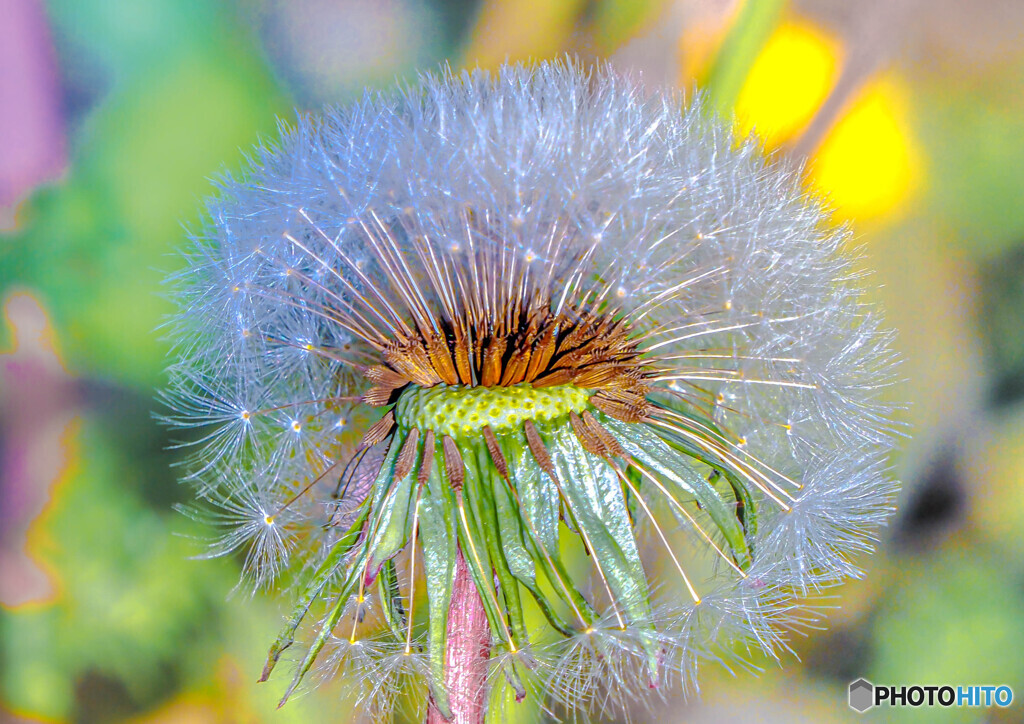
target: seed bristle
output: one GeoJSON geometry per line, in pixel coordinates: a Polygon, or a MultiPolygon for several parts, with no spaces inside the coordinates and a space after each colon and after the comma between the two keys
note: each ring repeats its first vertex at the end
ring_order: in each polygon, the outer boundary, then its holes
{"type": "Polygon", "coordinates": [[[601,441],[576,413],[572,412],[569,417],[570,424],[576,436],[585,450],[593,454],[603,457],[607,455],[608,451],[601,441]]]}
{"type": "Polygon", "coordinates": [[[603,447],[607,449],[610,455],[618,457],[626,457],[626,452],[622,446],[612,433],[599,423],[589,411],[585,411],[582,415],[582,420],[589,431],[597,437],[603,447]]]}
{"type": "Polygon", "coordinates": [[[509,473],[508,466],[497,439],[493,431],[489,426],[485,426],[482,431],[486,447],[495,466],[501,476],[508,481],[509,473]]]}
{"type": "Polygon", "coordinates": [[[458,448],[454,440],[446,434],[442,439],[443,454],[445,467],[445,472],[451,487],[456,492],[461,491],[464,484],[465,476],[464,464],[458,448]]]}
{"type": "Polygon", "coordinates": [[[527,420],[524,424],[524,430],[527,443],[530,450],[533,456],[540,467],[551,479],[557,483],[557,474],[552,460],[532,420],[527,420]]]}
{"type": "Polygon", "coordinates": [[[392,394],[396,388],[376,385],[365,392],[362,397],[362,401],[369,406],[374,407],[380,407],[389,404],[392,394]]]}
{"type": "Polygon", "coordinates": [[[652,406],[643,395],[629,390],[611,389],[603,389],[591,397],[590,401],[593,406],[602,412],[625,422],[641,422],[647,417],[652,406]]]}
{"type": "Polygon", "coordinates": [[[420,465],[417,474],[417,482],[421,485],[425,484],[429,478],[431,473],[434,460],[435,446],[435,433],[431,430],[427,430],[424,437],[424,442],[420,465]]]}
{"type": "Polygon", "coordinates": [[[415,459],[419,437],[419,430],[413,426],[410,430],[399,452],[394,471],[395,480],[402,480],[411,472],[415,459]]]}
{"type": "Polygon", "coordinates": [[[368,448],[378,444],[387,438],[391,433],[396,424],[393,410],[389,410],[382,418],[369,428],[359,444],[358,448],[368,448]]]}

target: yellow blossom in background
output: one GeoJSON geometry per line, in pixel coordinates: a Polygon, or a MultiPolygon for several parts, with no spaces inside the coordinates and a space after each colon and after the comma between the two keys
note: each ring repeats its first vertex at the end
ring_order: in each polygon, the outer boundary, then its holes
{"type": "Polygon", "coordinates": [[[851,101],[826,135],[812,160],[810,179],[814,186],[826,195],[842,216],[863,219],[881,216],[894,211],[911,196],[920,176],[918,156],[907,118],[906,90],[896,77],[883,76],[869,81],[851,101]]]}
{"type": "MultiPolygon", "coordinates": [[[[905,86],[894,75],[873,76],[842,109],[811,159],[809,182],[830,201],[841,217],[864,219],[878,217],[892,212],[910,197],[920,175],[914,141],[909,127],[905,86]]],[[[789,20],[778,27],[759,54],[741,90],[735,108],[739,133],[755,132],[770,149],[795,141],[809,124],[834,87],[843,62],[844,49],[839,41],[806,21],[789,20]]]]}
{"type": "Polygon", "coordinates": [[[753,130],[771,148],[793,138],[810,121],[833,87],[840,67],[842,50],[838,41],[806,22],[788,21],[779,26],[760,52],[740,92],[735,109],[738,129],[744,136],[753,130]]]}
{"type": "MultiPolygon", "coordinates": [[[[809,183],[834,206],[839,217],[864,220],[888,215],[902,206],[918,184],[920,164],[907,118],[906,90],[900,80],[890,74],[873,77],[855,93],[826,132],[819,147],[809,160],[809,183]]],[[[737,96],[734,110],[738,134],[756,133],[768,148],[778,148],[797,141],[833,90],[842,69],[846,49],[839,39],[807,20],[792,17],[780,23],[759,52],[737,96]]],[[[583,6],[580,0],[550,4],[533,0],[493,1],[484,3],[463,61],[469,66],[493,67],[506,60],[549,57],[565,48],[583,6]]],[[[700,20],[679,38],[684,50],[680,77],[685,81],[700,74],[699,66],[707,62],[710,44],[721,42],[727,24],[736,18],[738,5],[700,20]]]]}
{"type": "Polygon", "coordinates": [[[574,29],[577,19],[585,4],[582,0],[560,0],[554,3],[543,0],[487,0],[480,9],[469,44],[464,53],[464,64],[468,67],[495,68],[504,62],[522,61],[556,56],[565,49],[566,41],[574,29]]]}

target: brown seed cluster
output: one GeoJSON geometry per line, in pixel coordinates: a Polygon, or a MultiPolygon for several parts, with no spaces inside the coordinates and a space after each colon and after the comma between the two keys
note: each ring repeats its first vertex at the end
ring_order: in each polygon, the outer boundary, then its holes
{"type": "Polygon", "coordinates": [[[595,407],[622,420],[634,422],[646,417],[649,368],[642,360],[638,342],[632,337],[627,321],[621,315],[566,309],[556,314],[544,303],[515,305],[504,317],[473,325],[444,321],[438,329],[417,325],[415,332],[400,335],[380,351],[384,363],[366,368],[363,375],[374,384],[364,395],[364,402],[375,407],[393,403],[402,389],[411,383],[427,388],[437,384],[475,386],[509,386],[527,383],[537,388],[569,384],[599,391],[590,398],[595,407]]]}
{"type": "MultiPolygon", "coordinates": [[[[551,310],[550,299],[537,294],[532,303],[506,302],[504,315],[464,314],[476,318],[467,322],[457,315],[423,317],[403,330],[394,330],[394,340],[378,347],[383,362],[365,369],[364,376],[374,384],[362,397],[367,404],[378,407],[393,404],[407,385],[511,386],[526,383],[538,388],[570,384],[596,391],[588,400],[596,409],[626,422],[645,421],[655,409],[647,399],[652,371],[625,317],[615,311],[598,313],[568,306],[558,313],[551,310]]],[[[626,455],[619,444],[588,412],[571,415],[572,428],[586,449],[605,458],[626,455]]],[[[461,489],[464,475],[463,462],[456,443],[446,435],[440,437],[445,471],[455,490],[461,489]]],[[[532,422],[528,419],[523,425],[529,449],[543,470],[555,480],[553,462],[532,422]]],[[[395,477],[400,480],[412,471],[420,430],[412,429],[397,455],[395,477]]],[[[397,425],[393,409],[388,411],[364,436],[360,448],[371,447],[387,440],[397,425]]],[[[501,477],[508,477],[507,464],[492,430],[484,426],[483,439],[501,477]]],[[[436,433],[427,430],[420,466],[420,476],[431,467],[436,433]]]]}

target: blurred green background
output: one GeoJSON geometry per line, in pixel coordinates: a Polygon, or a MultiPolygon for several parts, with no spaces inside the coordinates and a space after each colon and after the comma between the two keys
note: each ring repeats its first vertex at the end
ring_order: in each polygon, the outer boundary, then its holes
{"type": "Polygon", "coordinates": [[[269,595],[232,594],[239,560],[193,561],[202,532],[171,508],[189,492],[176,483],[167,431],[152,420],[168,347],[155,330],[170,307],[159,290],[214,175],[241,162],[243,153],[284,119],[447,63],[464,67],[572,53],[586,59],[607,58],[653,85],[706,86],[717,106],[782,153],[808,154],[808,184],[831,198],[840,219],[851,221],[898,339],[912,434],[893,463],[905,483],[899,513],[886,531],[880,553],[864,562],[870,575],[835,592],[827,630],[795,638],[785,668],[767,660],[759,677],[705,666],[701,700],[635,713],[637,722],[850,721],[862,719],[846,707],[846,684],[857,676],[892,684],[1009,684],[1018,698],[1008,710],[875,710],[862,718],[880,721],[1024,721],[1024,218],[1024,4],[1017,0],[792,0],[376,0],[132,0],[1,0],[0,5],[0,489],[0,722],[349,722],[356,714],[327,686],[274,710],[281,686],[254,684],[285,604],[269,595]]]}

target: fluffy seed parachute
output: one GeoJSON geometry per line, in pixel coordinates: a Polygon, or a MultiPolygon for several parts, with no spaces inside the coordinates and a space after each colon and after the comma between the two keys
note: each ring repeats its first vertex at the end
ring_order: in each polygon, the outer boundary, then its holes
{"type": "Polygon", "coordinates": [[[245,569],[257,585],[270,585],[284,570],[295,569],[296,608],[270,651],[264,679],[301,630],[310,636],[285,699],[315,664],[353,672],[371,711],[382,711],[420,680],[443,717],[451,713],[445,675],[449,606],[462,564],[478,594],[490,632],[491,685],[575,707],[617,707],[668,681],[689,684],[701,659],[733,660],[742,643],[777,654],[788,631],[814,617],[794,599],[858,573],[851,556],[865,550],[891,508],[893,485],[884,466],[894,427],[880,389],[890,381],[890,337],[861,297],[860,283],[844,250],[849,232],[830,227],[821,206],[802,191],[798,170],[764,158],[753,142],[736,140],[701,104],[670,93],[650,96],[609,69],[553,63],[439,77],[284,127],[277,145],[260,147],[242,178],[224,177],[175,285],[181,310],[172,325],[179,360],[172,368],[172,421],[199,428],[189,471],[199,502],[192,512],[221,527],[211,553],[246,550],[245,569]]]}

